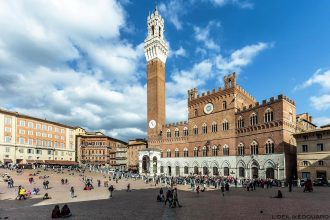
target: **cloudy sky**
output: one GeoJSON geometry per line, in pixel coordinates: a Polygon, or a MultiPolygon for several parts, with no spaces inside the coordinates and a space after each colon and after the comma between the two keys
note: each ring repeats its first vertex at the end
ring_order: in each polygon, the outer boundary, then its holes
{"type": "MultiPolygon", "coordinates": [[[[147,34],[146,21],[149,12],[155,8],[155,1],[147,0],[136,1],[94,0],[11,0],[0,2],[0,107],[11,110],[92,130],[101,130],[111,136],[125,140],[146,137],[146,63],[143,51],[143,42],[147,34]]],[[[238,83],[256,97],[258,101],[283,93],[296,101],[298,112],[310,112],[318,125],[330,122],[330,2],[325,0],[316,1],[298,0],[287,1],[283,0],[256,1],[250,0],[157,0],[158,8],[165,21],[165,36],[171,50],[166,65],[167,111],[167,122],[187,120],[186,93],[189,88],[197,87],[200,92],[221,86],[223,76],[233,71],[238,73],[238,83]]]]}

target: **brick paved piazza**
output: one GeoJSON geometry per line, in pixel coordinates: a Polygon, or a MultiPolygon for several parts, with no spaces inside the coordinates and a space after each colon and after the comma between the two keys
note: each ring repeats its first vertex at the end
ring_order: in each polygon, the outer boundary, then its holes
{"type": "MultiPolygon", "coordinates": [[[[252,192],[248,192],[241,188],[233,188],[222,197],[218,190],[211,190],[200,194],[192,193],[187,186],[178,186],[179,190],[179,200],[183,207],[173,209],[165,207],[163,203],[156,202],[156,196],[160,186],[155,187],[140,180],[120,180],[118,184],[111,180],[116,189],[113,198],[108,199],[109,193],[105,187],[96,188],[91,191],[82,191],[83,184],[77,174],[74,176],[69,176],[66,170],[64,174],[57,174],[50,172],[42,172],[42,175],[49,175],[50,187],[48,192],[53,198],[49,200],[42,200],[41,198],[45,191],[42,186],[42,180],[36,177],[36,183],[31,185],[27,182],[29,171],[25,171],[23,175],[19,176],[13,174],[15,185],[22,184],[27,190],[38,186],[41,190],[40,195],[24,201],[19,201],[14,199],[17,193],[17,188],[8,189],[6,183],[0,181],[0,217],[11,219],[50,219],[51,212],[55,204],[59,204],[68,203],[73,215],[70,219],[190,219],[307,219],[313,215],[328,215],[322,219],[330,219],[330,187],[315,187],[313,193],[303,193],[301,188],[294,188],[294,192],[289,193],[287,188],[282,188],[284,199],[269,198],[276,194],[278,188],[266,189],[257,188],[257,190],[252,192]],[[75,187],[77,198],[71,199],[69,196],[69,189],[72,185],[75,187]],[[60,182],[61,177],[68,178],[70,184],[62,186],[60,182]],[[128,182],[130,182],[133,190],[129,193],[124,190],[128,182]]],[[[103,176],[99,174],[86,173],[87,176],[92,176],[95,181],[98,177],[103,181],[103,176]]],[[[8,171],[4,170],[0,170],[0,174],[8,171]]]]}

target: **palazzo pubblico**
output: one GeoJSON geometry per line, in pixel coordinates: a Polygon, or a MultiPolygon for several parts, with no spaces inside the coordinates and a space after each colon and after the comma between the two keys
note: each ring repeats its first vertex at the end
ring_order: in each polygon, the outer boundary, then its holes
{"type": "Polygon", "coordinates": [[[224,86],[205,93],[199,94],[196,88],[188,90],[188,121],[166,124],[165,107],[165,65],[168,52],[168,48],[164,40],[164,21],[156,9],[147,19],[148,33],[145,43],[144,49],[147,62],[147,110],[148,148],[139,151],[139,170],[150,176],[164,174],[168,176],[184,176],[193,174],[231,176],[239,178],[269,178],[284,179],[296,174],[296,144],[293,134],[298,131],[304,131],[313,126],[310,116],[306,113],[297,116],[295,102],[282,95],[258,102],[236,83],[236,73],[224,77],[224,86]]]}

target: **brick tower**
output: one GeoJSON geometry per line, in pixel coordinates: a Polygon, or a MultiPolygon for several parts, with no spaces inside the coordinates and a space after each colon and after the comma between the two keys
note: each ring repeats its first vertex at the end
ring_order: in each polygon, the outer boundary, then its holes
{"type": "Polygon", "coordinates": [[[165,112],[165,64],[168,52],[168,48],[164,40],[164,20],[159,14],[158,10],[156,8],[153,13],[149,15],[147,21],[148,29],[148,33],[147,37],[144,42],[144,50],[147,62],[147,117],[148,139],[152,139],[160,135],[162,127],[165,123],[166,119],[165,112]]]}

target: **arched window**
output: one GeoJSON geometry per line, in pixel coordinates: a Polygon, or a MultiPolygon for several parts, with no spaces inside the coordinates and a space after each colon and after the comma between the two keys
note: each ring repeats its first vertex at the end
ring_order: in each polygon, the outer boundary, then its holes
{"type": "Polygon", "coordinates": [[[161,155],[160,155],[162,159],[163,157],[163,151],[161,149],[161,155]]]}
{"type": "Polygon", "coordinates": [[[212,149],[212,156],[218,156],[218,147],[217,146],[213,146],[212,149]]]}
{"type": "Polygon", "coordinates": [[[194,129],[194,135],[197,136],[198,134],[198,128],[195,124],[194,129]]]}
{"type": "Polygon", "coordinates": [[[251,144],[251,154],[254,155],[258,155],[258,145],[256,141],[253,141],[251,144]]]}
{"type": "Polygon", "coordinates": [[[257,125],[258,121],[256,113],[252,113],[250,117],[250,125],[252,126],[257,125]]]}
{"type": "Polygon", "coordinates": [[[161,37],[161,27],[159,27],[159,37],[161,37]]]}
{"type": "Polygon", "coordinates": [[[204,146],[202,150],[203,154],[203,156],[208,156],[208,150],[206,146],[204,146]]]}
{"type": "Polygon", "coordinates": [[[215,122],[213,122],[211,126],[211,131],[214,133],[218,132],[217,131],[217,123],[215,122]]]}
{"type": "Polygon", "coordinates": [[[184,174],[188,174],[189,173],[189,169],[188,166],[184,166],[184,174]]]}
{"type": "Polygon", "coordinates": [[[198,148],[196,146],[194,149],[194,157],[198,157],[198,148]]]}
{"type": "Polygon", "coordinates": [[[244,120],[242,116],[239,116],[237,123],[237,128],[243,128],[244,126],[244,120]]]}
{"type": "Polygon", "coordinates": [[[167,151],[167,157],[171,157],[171,152],[169,148],[167,151]]]}
{"type": "Polygon", "coordinates": [[[225,101],[223,101],[222,106],[223,110],[226,110],[227,108],[227,102],[225,101]]]}
{"type": "Polygon", "coordinates": [[[188,157],[188,149],[186,147],[184,150],[184,157],[188,157]]]}
{"type": "Polygon", "coordinates": [[[175,137],[179,137],[179,129],[177,128],[175,128],[175,137]]]}
{"type": "Polygon", "coordinates": [[[175,150],[175,157],[179,157],[179,151],[177,147],[175,150]]]}
{"type": "Polygon", "coordinates": [[[227,131],[229,128],[229,124],[227,120],[226,119],[224,120],[222,126],[223,124],[223,131],[227,131]]]}
{"type": "Polygon", "coordinates": [[[170,138],[171,136],[171,132],[169,128],[166,133],[167,138],[170,138]]]}
{"type": "Polygon", "coordinates": [[[266,123],[269,122],[273,121],[273,111],[269,108],[265,111],[265,115],[264,120],[266,123]]]}
{"type": "Polygon", "coordinates": [[[266,143],[266,154],[273,154],[274,152],[274,143],[270,138],[266,143]]]}
{"type": "Polygon", "coordinates": [[[153,24],[151,28],[152,30],[152,36],[154,36],[154,28],[153,24]]]}
{"type": "Polygon", "coordinates": [[[198,110],[196,109],[194,109],[194,116],[197,117],[198,115],[198,110]]]}
{"type": "Polygon", "coordinates": [[[229,149],[228,145],[225,144],[223,147],[223,155],[225,156],[229,156],[229,149]]]}
{"type": "Polygon", "coordinates": [[[207,134],[207,125],[204,123],[202,126],[202,132],[203,134],[207,134]]]}
{"type": "Polygon", "coordinates": [[[238,155],[243,156],[244,156],[245,153],[244,146],[241,142],[238,147],[238,155]]]}
{"type": "Polygon", "coordinates": [[[184,127],[183,132],[184,132],[184,136],[188,136],[188,128],[186,127],[184,127]]]}

